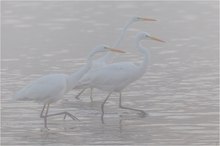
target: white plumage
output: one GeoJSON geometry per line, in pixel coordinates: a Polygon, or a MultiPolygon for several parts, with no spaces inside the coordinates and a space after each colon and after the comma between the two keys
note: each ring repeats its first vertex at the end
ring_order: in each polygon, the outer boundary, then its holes
{"type": "Polygon", "coordinates": [[[73,119],[78,119],[75,117],[71,114],[67,112],[58,113],[56,114],[52,114],[48,115],[49,104],[55,102],[63,97],[65,93],[73,89],[76,85],[78,81],[90,68],[92,64],[93,58],[94,55],[99,52],[106,52],[111,51],[118,52],[122,53],[124,51],[122,51],[115,49],[110,48],[104,45],[99,45],[101,46],[96,47],[90,54],[86,65],[78,71],[70,75],[62,74],[52,74],[46,75],[34,81],[19,91],[18,91],[14,97],[17,100],[31,100],[44,104],[40,117],[45,119],[44,120],[44,125],[46,129],[47,127],[47,117],[64,114],[66,118],[67,115],[73,119]],[[45,115],[43,115],[44,110],[47,105],[47,107],[45,113],[45,115]]]}
{"type": "Polygon", "coordinates": [[[20,100],[31,100],[35,101],[39,103],[48,104],[52,103],[58,100],[63,96],[66,91],[67,93],[67,83],[69,76],[64,74],[51,74],[42,77],[34,81],[19,91],[18,92],[15,96],[15,99],[20,100]]]}
{"type": "MultiPolygon", "coordinates": [[[[95,70],[95,73],[98,68],[101,68],[113,62],[113,59],[115,55],[111,52],[106,53],[103,57],[101,57],[93,62],[93,64],[90,70],[87,74],[93,74],[95,70]]],[[[157,21],[156,19],[148,18],[146,18],[134,16],[134,17],[131,18],[128,22],[123,28],[121,34],[113,46],[113,48],[118,47],[121,42],[123,39],[127,30],[129,27],[131,25],[136,22],[143,21],[157,21]]],[[[85,87],[78,85],[78,88],[83,88],[83,89],[75,98],[79,99],[79,96],[86,90],[84,89],[91,88],[91,92],[90,97],[91,101],[93,101],[92,94],[92,89],[96,87],[90,86],[89,85],[89,84],[85,87]]]]}
{"type": "Polygon", "coordinates": [[[145,32],[141,32],[137,34],[136,41],[136,46],[139,52],[144,56],[144,60],[143,61],[140,65],[136,65],[132,62],[127,62],[115,63],[107,65],[103,67],[97,69],[92,72],[88,73],[80,79],[79,84],[78,82],[77,86],[82,86],[96,88],[109,92],[109,94],[105,100],[102,105],[102,118],[103,120],[104,110],[104,105],[107,100],[111,94],[112,92],[116,92],[120,93],[120,105],[119,105],[121,108],[133,110],[138,111],[144,114],[145,114],[145,112],[141,110],[134,109],[126,107],[121,106],[121,91],[131,83],[135,81],[139,78],[143,76],[146,70],[149,58],[149,54],[148,49],[143,48],[141,44],[141,40],[148,38],[154,40],[162,42],[165,42],[145,32]]]}
{"type": "Polygon", "coordinates": [[[137,71],[138,67],[132,63],[126,62],[122,62],[120,63],[110,64],[96,70],[92,72],[90,72],[83,77],[82,78],[79,82],[77,86],[80,85],[80,86],[91,87],[99,89],[106,91],[117,92],[121,91],[122,89],[135,79],[139,77],[137,71]],[[116,84],[117,82],[117,86],[116,84]]]}

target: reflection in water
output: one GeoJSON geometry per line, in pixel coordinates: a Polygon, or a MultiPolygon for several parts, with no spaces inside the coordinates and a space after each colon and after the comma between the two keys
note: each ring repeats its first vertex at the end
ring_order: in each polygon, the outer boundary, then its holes
{"type": "Polygon", "coordinates": [[[219,107],[218,48],[218,8],[216,2],[91,2],[2,2],[2,66],[1,70],[2,80],[1,100],[2,106],[2,145],[71,145],[98,145],[102,144],[119,145],[219,145],[218,136],[219,121],[218,117],[219,107]],[[127,88],[124,93],[123,105],[144,110],[150,115],[141,118],[136,112],[118,109],[118,94],[113,94],[105,107],[104,125],[100,120],[101,114],[100,106],[107,94],[98,90],[94,92],[94,102],[90,103],[89,91],[83,94],[79,101],[74,98],[79,91],[73,91],[67,94],[63,100],[51,107],[53,112],[71,111],[81,121],[64,120],[60,117],[54,117],[48,120],[51,130],[43,130],[43,121],[38,117],[42,106],[31,102],[16,102],[11,98],[17,90],[40,76],[51,73],[70,73],[85,64],[85,57],[91,48],[101,43],[112,44],[125,22],[133,15],[152,17],[161,20],[154,23],[142,23],[134,24],[129,31],[120,48],[125,48],[132,53],[122,56],[123,60],[129,60],[138,61],[136,52],[133,48],[133,37],[135,33],[141,30],[156,34],[168,42],[162,46],[151,42],[143,42],[143,46],[149,46],[152,56],[148,70],[144,77],[127,88]],[[112,22],[112,16],[117,13],[112,22]]]}

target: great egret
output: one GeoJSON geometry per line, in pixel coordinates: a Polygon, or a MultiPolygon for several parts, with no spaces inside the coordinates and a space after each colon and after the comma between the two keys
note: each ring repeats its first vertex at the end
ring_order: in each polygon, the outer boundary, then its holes
{"type": "Polygon", "coordinates": [[[92,74],[88,74],[82,77],[78,83],[77,86],[91,87],[110,92],[102,104],[102,119],[103,121],[104,111],[104,106],[106,102],[110,96],[113,92],[116,92],[120,94],[119,102],[119,106],[120,108],[132,110],[140,112],[145,115],[146,113],[142,110],[126,107],[123,106],[121,102],[122,98],[121,93],[124,88],[144,75],[145,72],[147,67],[149,56],[149,54],[148,49],[143,48],[141,44],[141,40],[148,38],[156,41],[163,42],[165,42],[145,32],[141,32],[137,34],[136,39],[136,46],[141,54],[143,54],[144,58],[143,62],[139,65],[136,65],[132,62],[123,62],[110,64],[98,69],[92,74]]]}
{"type": "Polygon", "coordinates": [[[88,57],[87,63],[84,68],[80,71],[70,75],[62,74],[52,74],[46,75],[34,81],[16,93],[15,97],[14,98],[18,100],[33,100],[39,103],[45,104],[44,105],[40,115],[41,118],[44,118],[44,127],[48,129],[47,124],[47,118],[53,116],[60,115],[64,115],[64,119],[67,115],[68,116],[73,119],[77,119],[77,118],[68,112],[64,112],[53,114],[48,114],[49,106],[50,104],[55,102],[63,97],[65,93],[73,89],[77,83],[78,79],[79,78],[86,72],[89,70],[92,64],[93,58],[94,55],[100,52],[106,52],[111,51],[121,53],[125,52],[117,49],[114,49],[104,45],[100,45],[94,49],[93,50],[88,57]],[[43,115],[44,111],[45,111],[45,115],[43,115]]]}
{"type": "MultiPolygon", "coordinates": [[[[140,17],[135,16],[131,18],[126,24],[123,28],[123,29],[120,36],[119,37],[116,41],[114,45],[113,44],[113,48],[116,47],[118,47],[124,37],[127,30],[129,26],[135,22],[144,21],[157,21],[156,19],[140,17]]],[[[100,59],[95,60],[91,69],[88,73],[92,72],[98,68],[105,66],[107,64],[112,62],[113,60],[113,58],[114,54],[110,52],[107,53],[107,54],[102,57],[98,58],[100,59]]],[[[79,99],[79,96],[88,88],[84,88],[84,90],[83,88],[79,94],[74,97],[77,99],[79,99]]],[[[89,88],[91,89],[90,92],[90,100],[93,101],[92,95],[93,91],[93,88],[89,88]]]]}

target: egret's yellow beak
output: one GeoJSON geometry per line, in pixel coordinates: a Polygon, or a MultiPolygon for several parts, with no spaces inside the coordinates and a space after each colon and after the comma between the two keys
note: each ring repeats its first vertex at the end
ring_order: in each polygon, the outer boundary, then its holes
{"type": "Polygon", "coordinates": [[[113,48],[108,48],[110,51],[120,53],[126,53],[126,52],[119,49],[113,48]]]}
{"type": "Polygon", "coordinates": [[[148,18],[144,17],[140,17],[141,20],[146,21],[158,21],[156,19],[148,18]]]}
{"type": "Polygon", "coordinates": [[[161,42],[166,42],[158,38],[153,36],[149,36],[150,39],[161,42]]]}

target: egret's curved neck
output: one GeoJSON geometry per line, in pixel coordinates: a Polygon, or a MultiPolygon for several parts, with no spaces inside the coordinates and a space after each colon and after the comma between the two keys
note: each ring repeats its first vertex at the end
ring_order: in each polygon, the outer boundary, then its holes
{"type": "MultiPolygon", "coordinates": [[[[123,30],[122,30],[120,35],[118,39],[117,39],[115,43],[112,47],[114,48],[119,46],[121,42],[124,37],[127,30],[130,25],[134,22],[133,19],[130,19],[123,28],[123,30]]],[[[114,59],[113,58],[114,54],[111,52],[107,52],[109,53],[106,53],[106,56],[105,54],[102,58],[101,57],[99,61],[110,62],[114,59]]]]}
{"type": "Polygon", "coordinates": [[[147,68],[149,60],[150,60],[150,54],[149,50],[143,47],[141,43],[141,40],[143,39],[137,38],[136,41],[136,46],[138,49],[138,50],[142,55],[143,53],[144,58],[143,62],[141,64],[139,70],[140,68],[140,74],[144,74],[147,68]]]}
{"type": "Polygon", "coordinates": [[[134,22],[133,19],[131,19],[127,22],[129,23],[126,23],[126,24],[121,32],[120,36],[119,37],[116,41],[114,45],[113,44],[113,48],[116,47],[118,47],[124,37],[127,30],[130,25],[134,22]]]}
{"type": "Polygon", "coordinates": [[[69,75],[68,79],[67,80],[68,87],[67,91],[73,90],[72,89],[76,86],[78,82],[82,77],[84,75],[89,71],[93,63],[93,56],[96,54],[92,54],[88,57],[87,62],[88,63],[75,72],[69,75]]]}

